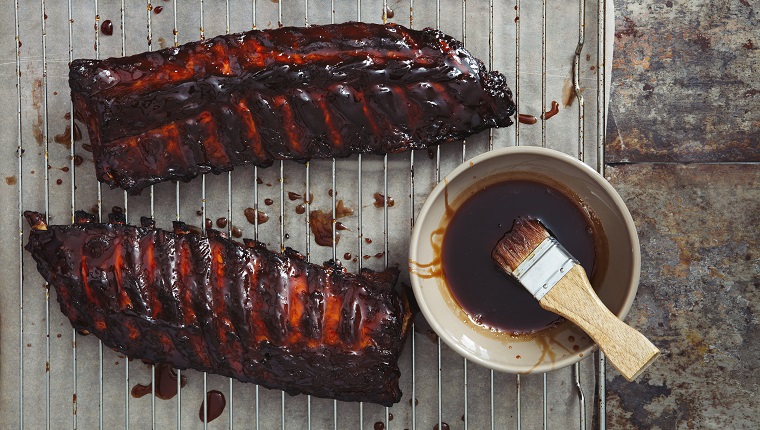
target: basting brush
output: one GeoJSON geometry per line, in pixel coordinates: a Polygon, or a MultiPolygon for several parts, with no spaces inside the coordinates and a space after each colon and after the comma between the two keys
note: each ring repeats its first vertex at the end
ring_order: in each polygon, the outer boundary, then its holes
{"type": "Polygon", "coordinates": [[[660,352],[646,337],[619,319],[605,307],[594,291],[582,266],[549,232],[537,219],[519,218],[514,223],[511,230],[502,237],[492,251],[492,258],[501,270],[517,279],[539,302],[541,307],[564,317],[577,325],[595,341],[615,368],[629,381],[633,380],[656,359],[660,352]]]}

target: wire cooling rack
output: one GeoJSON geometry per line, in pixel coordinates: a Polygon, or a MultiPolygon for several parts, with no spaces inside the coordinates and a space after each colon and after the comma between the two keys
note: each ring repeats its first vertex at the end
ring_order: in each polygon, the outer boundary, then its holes
{"type": "Polygon", "coordinates": [[[0,230],[3,285],[0,345],[0,404],[6,428],[197,428],[314,429],[384,428],[388,429],[485,428],[605,428],[605,362],[600,353],[572,367],[547,374],[511,375],[487,370],[460,357],[429,332],[426,323],[418,319],[401,359],[403,400],[391,408],[295,396],[193,371],[178,372],[189,381],[172,400],[157,399],[154,391],[138,399],[129,393],[136,384],[156,383],[156,368],[115,354],[93,337],[74,332],[23,249],[28,231],[20,212],[29,209],[44,211],[52,223],[72,223],[75,209],[93,210],[101,219],[115,206],[122,207],[131,222],[150,214],[162,228],[179,219],[199,226],[207,219],[226,218],[227,233],[236,228],[276,249],[287,245],[302,251],[314,262],[337,258],[350,270],[406,265],[409,234],[424,199],[441,177],[461,162],[490,149],[514,145],[544,145],[574,155],[603,172],[607,71],[611,58],[611,2],[466,0],[229,1],[41,1],[0,0],[5,26],[0,29],[0,70],[7,81],[0,89],[0,130],[5,156],[0,161],[6,182],[0,190],[4,220],[0,230]],[[169,47],[219,34],[276,27],[313,25],[353,20],[398,23],[415,28],[436,27],[463,41],[471,52],[507,76],[520,112],[537,117],[540,121],[487,132],[428,151],[316,161],[303,165],[284,161],[267,169],[241,168],[221,176],[209,175],[186,184],[162,183],[134,198],[99,185],[95,178],[86,139],[78,140],[67,84],[68,62],[75,58],[104,58],[169,47]],[[316,209],[333,215],[333,234],[342,238],[332,247],[317,246],[310,231],[308,213],[316,209]],[[213,389],[225,394],[227,405],[220,418],[204,423],[203,394],[213,389]],[[561,112],[547,121],[539,119],[557,101],[561,112]],[[250,223],[242,213],[248,209],[265,213],[250,223]],[[291,200],[291,193],[314,198],[291,200]],[[354,209],[346,217],[340,207],[354,209]]]}

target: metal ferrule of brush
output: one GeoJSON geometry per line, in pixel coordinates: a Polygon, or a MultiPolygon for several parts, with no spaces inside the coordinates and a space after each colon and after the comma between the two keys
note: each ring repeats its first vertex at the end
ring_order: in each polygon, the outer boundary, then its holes
{"type": "Polygon", "coordinates": [[[553,237],[548,237],[541,242],[526,259],[519,264],[512,274],[538,301],[562,278],[579,262],[553,237]]]}

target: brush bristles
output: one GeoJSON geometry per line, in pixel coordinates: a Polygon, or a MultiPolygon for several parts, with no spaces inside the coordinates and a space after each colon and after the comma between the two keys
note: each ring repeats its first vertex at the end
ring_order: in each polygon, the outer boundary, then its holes
{"type": "Polygon", "coordinates": [[[501,269],[508,274],[511,274],[519,265],[523,261],[540,245],[542,241],[551,236],[539,220],[520,217],[515,221],[510,231],[505,234],[499,241],[493,249],[491,254],[492,258],[501,269]]]}

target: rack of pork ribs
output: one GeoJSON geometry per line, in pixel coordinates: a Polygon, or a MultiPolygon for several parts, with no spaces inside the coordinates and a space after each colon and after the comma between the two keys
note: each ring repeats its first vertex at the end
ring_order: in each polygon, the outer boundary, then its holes
{"type": "Polygon", "coordinates": [[[35,212],[24,212],[32,229],[26,249],[31,253],[43,278],[55,289],[61,309],[78,331],[95,335],[109,347],[132,358],[218,374],[294,394],[301,393],[338,400],[371,402],[389,406],[401,399],[398,362],[411,316],[405,292],[394,289],[399,270],[391,267],[380,273],[365,269],[358,274],[348,273],[338,264],[331,261],[322,266],[307,262],[301,254],[289,248],[282,253],[269,252],[263,244],[249,239],[239,243],[214,230],[201,231],[176,221],[172,232],[156,228],[152,220],[144,217],[140,227],[125,224],[124,215],[110,214],[110,223],[96,223],[93,215],[77,211],[73,225],[46,225],[44,216],[35,212]]]}
{"type": "Polygon", "coordinates": [[[386,154],[427,147],[464,138],[488,128],[510,126],[516,109],[504,75],[486,69],[482,61],[472,56],[457,40],[435,29],[413,30],[394,24],[380,25],[354,22],[302,28],[289,27],[221,36],[176,47],[126,57],[101,60],[78,59],[71,62],[69,81],[77,119],[86,124],[99,181],[135,194],[150,185],[169,180],[189,180],[205,172],[221,173],[242,165],[270,166],[276,160],[306,161],[313,158],[345,157],[357,153],[386,154]]]}

